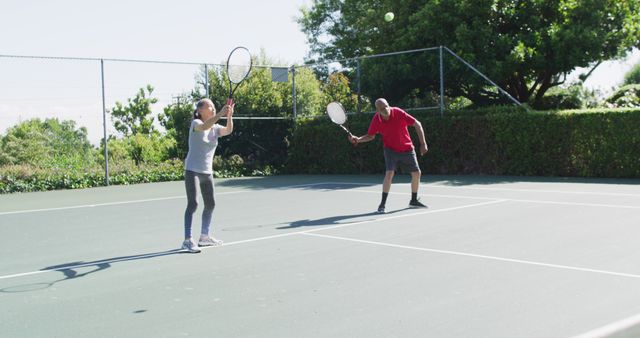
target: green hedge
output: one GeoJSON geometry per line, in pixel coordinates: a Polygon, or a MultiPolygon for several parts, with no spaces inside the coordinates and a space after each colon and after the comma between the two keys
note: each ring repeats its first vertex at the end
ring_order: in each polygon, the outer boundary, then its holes
{"type": "MultiPolygon", "coordinates": [[[[66,189],[76,189],[103,186],[105,181],[105,173],[103,168],[98,167],[81,170],[58,170],[50,168],[40,168],[24,165],[0,167],[0,193],[27,192],[66,189]]],[[[184,166],[181,161],[174,160],[158,164],[145,164],[138,166],[130,164],[122,165],[115,165],[110,167],[110,184],[117,185],[167,181],[182,180],[183,176],[184,166]]]]}
{"type": "MultiPolygon", "coordinates": [[[[103,167],[96,167],[84,169],[71,169],[41,168],[25,165],[0,166],[0,193],[28,192],[67,189],[77,189],[104,186],[105,180],[105,173],[103,167]]],[[[143,163],[136,166],[132,161],[116,164],[111,163],[109,173],[111,185],[123,185],[156,182],[184,180],[184,165],[183,161],[175,159],[159,163],[143,163]]],[[[234,177],[250,175],[254,176],[271,175],[277,173],[277,169],[271,166],[263,166],[258,169],[248,166],[239,155],[233,155],[228,158],[214,157],[214,177],[234,177]]]]}
{"type": "Polygon", "coordinates": [[[244,165],[255,170],[265,167],[281,167],[287,157],[287,144],[293,125],[292,120],[288,119],[245,120],[239,119],[234,122],[234,130],[232,134],[227,137],[220,138],[218,148],[216,151],[216,157],[230,158],[236,155],[240,156],[244,162],[244,165]]]}
{"type": "MultiPolygon", "coordinates": [[[[413,113],[422,123],[429,146],[429,154],[418,159],[423,172],[430,174],[474,174],[640,178],[640,110],[604,110],[545,112],[526,112],[519,109],[505,107],[472,111],[448,112],[443,118],[432,112],[413,113]]],[[[379,174],[384,172],[381,137],[370,143],[351,146],[343,130],[323,117],[314,119],[300,119],[292,128],[285,123],[274,126],[267,126],[257,123],[234,141],[245,146],[245,155],[216,156],[214,165],[216,177],[275,174],[284,166],[284,172],[298,174],[379,174]],[[271,137],[264,139],[258,137],[260,133],[271,133],[271,137]]],[[[96,187],[104,185],[104,169],[97,167],[83,170],[75,169],[36,168],[29,166],[0,166],[0,193],[22,192],[96,187]]],[[[183,180],[183,161],[173,160],[159,164],[141,164],[137,166],[130,163],[110,166],[110,183],[115,185],[165,181],[183,180]]],[[[354,134],[361,135],[366,133],[372,114],[349,116],[348,126],[354,134]]],[[[234,151],[231,141],[225,152],[234,151]]],[[[416,133],[410,130],[416,144],[416,133]]]]}
{"type": "MultiPolygon", "coordinates": [[[[429,146],[429,153],[419,159],[423,172],[430,174],[465,174],[614,177],[640,178],[640,110],[604,110],[545,112],[526,112],[512,107],[478,111],[449,113],[444,117],[418,113],[414,115],[423,125],[429,146]]],[[[291,173],[324,174],[379,174],[385,170],[380,137],[370,143],[351,146],[342,130],[324,118],[300,120],[295,127],[289,152],[287,171],[291,173]]],[[[365,135],[372,116],[363,114],[349,117],[348,126],[354,134],[365,135]]],[[[415,133],[410,126],[410,132],[416,145],[415,133]]]]}

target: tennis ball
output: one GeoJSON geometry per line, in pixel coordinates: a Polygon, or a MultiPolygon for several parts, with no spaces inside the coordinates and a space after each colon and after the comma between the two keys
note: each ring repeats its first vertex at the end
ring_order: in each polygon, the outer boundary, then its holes
{"type": "Polygon", "coordinates": [[[394,13],[392,12],[387,12],[384,17],[385,21],[390,22],[394,19],[394,13]]]}

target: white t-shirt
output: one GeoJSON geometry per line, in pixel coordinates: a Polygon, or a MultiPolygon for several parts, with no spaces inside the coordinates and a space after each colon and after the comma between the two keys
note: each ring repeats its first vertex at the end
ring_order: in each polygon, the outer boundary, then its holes
{"type": "Polygon", "coordinates": [[[198,119],[194,119],[191,123],[188,142],[189,148],[185,163],[185,169],[194,172],[206,174],[212,174],[213,172],[212,168],[213,158],[218,142],[218,137],[223,126],[216,124],[210,129],[205,131],[196,131],[195,129],[196,125],[201,125],[205,123],[198,119]]]}

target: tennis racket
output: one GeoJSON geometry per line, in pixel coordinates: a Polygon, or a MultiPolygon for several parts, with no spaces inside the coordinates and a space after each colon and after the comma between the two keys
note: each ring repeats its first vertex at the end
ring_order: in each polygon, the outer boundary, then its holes
{"type": "Polygon", "coordinates": [[[247,78],[252,68],[252,60],[251,55],[248,49],[240,46],[233,49],[230,54],[227,61],[227,72],[229,83],[229,94],[227,102],[228,105],[233,104],[233,95],[239,84],[247,78]]]}
{"type": "Polygon", "coordinates": [[[327,105],[326,111],[328,115],[332,122],[338,125],[345,131],[350,135],[351,135],[350,131],[343,125],[347,119],[346,112],[344,108],[340,103],[336,102],[332,102],[327,105]]]}

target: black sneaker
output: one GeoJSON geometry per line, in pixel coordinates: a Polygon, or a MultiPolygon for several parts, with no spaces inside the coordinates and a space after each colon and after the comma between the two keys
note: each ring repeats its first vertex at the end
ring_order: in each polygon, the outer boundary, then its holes
{"type": "Polygon", "coordinates": [[[409,202],[409,206],[413,208],[427,208],[427,206],[422,203],[417,199],[416,200],[412,200],[409,202]]]}
{"type": "Polygon", "coordinates": [[[377,213],[382,214],[386,213],[385,212],[385,207],[384,205],[380,205],[377,210],[377,213]]]}

